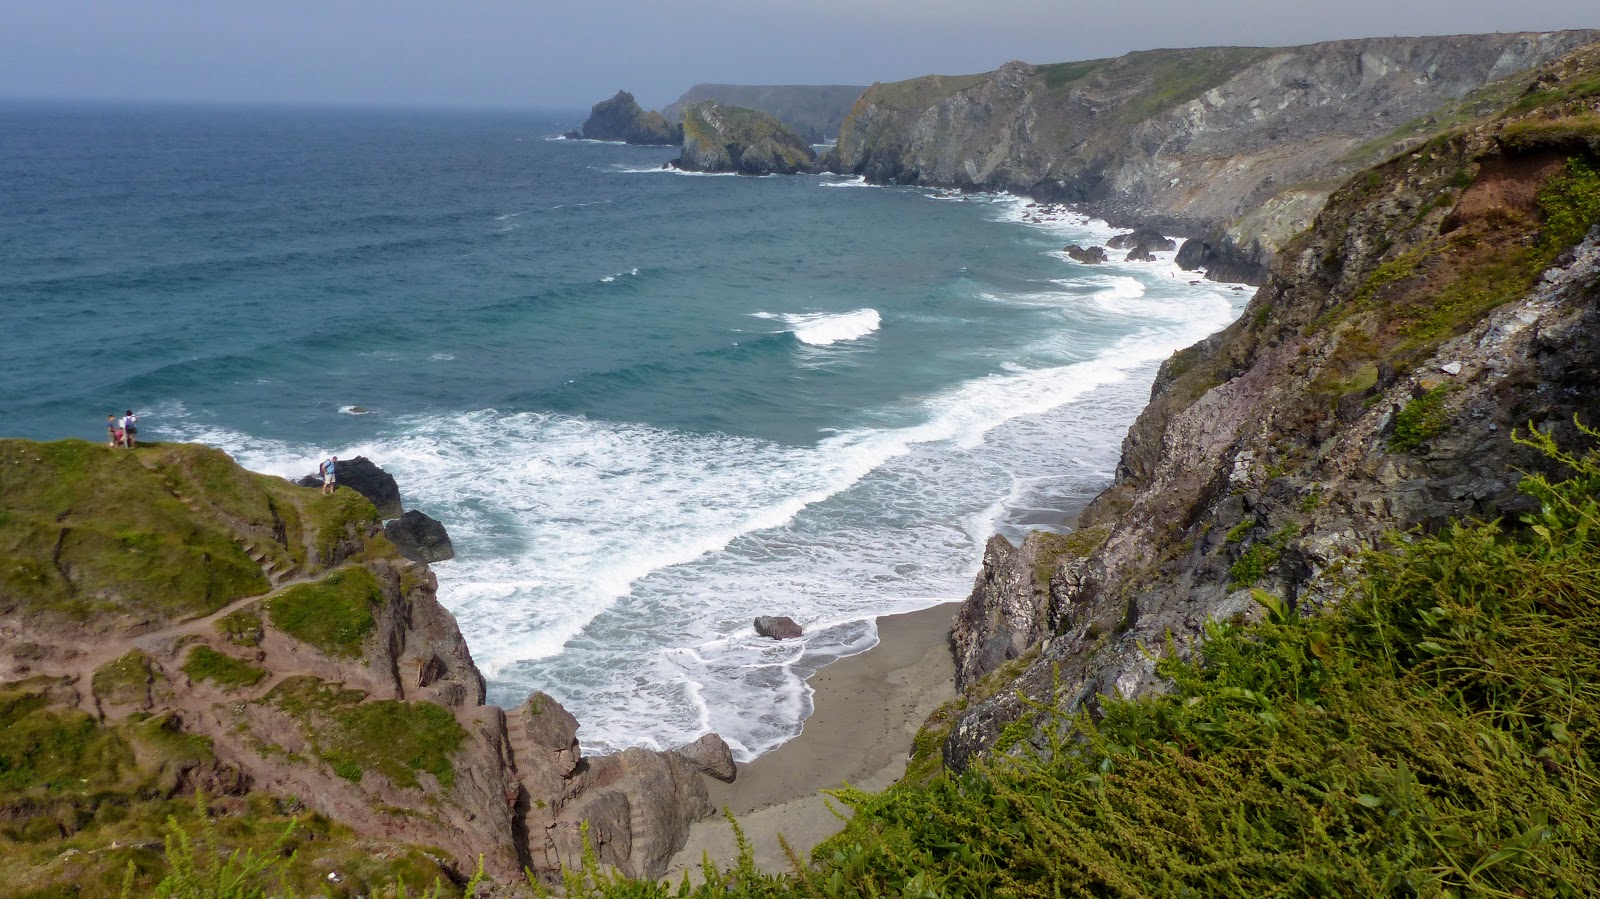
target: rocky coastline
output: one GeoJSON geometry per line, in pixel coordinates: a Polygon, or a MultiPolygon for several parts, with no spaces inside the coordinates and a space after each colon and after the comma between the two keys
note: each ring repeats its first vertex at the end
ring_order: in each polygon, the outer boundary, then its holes
{"type": "MultiPolygon", "coordinates": [[[[210,797],[211,813],[236,831],[312,812],[331,824],[302,873],[368,892],[419,866],[461,883],[477,864],[506,884],[529,872],[549,885],[582,860],[585,835],[601,862],[630,876],[656,877],[686,840],[690,823],[711,813],[704,779],[733,777],[732,753],[714,733],[679,751],[630,750],[610,757],[584,757],[576,741],[577,720],[542,692],[509,710],[485,704],[485,683],[452,616],[436,599],[436,579],[425,561],[388,538],[407,517],[395,480],[364,458],[339,462],[342,486],[331,495],[242,469],[220,451],[193,445],[145,443],[124,452],[80,441],[0,440],[7,574],[0,600],[0,750],[8,771],[0,790],[0,824],[10,838],[40,830],[22,842],[89,840],[114,847],[66,866],[5,866],[9,876],[42,889],[116,875],[160,846],[165,804],[200,792],[210,797]],[[123,808],[121,823],[103,820],[106,808],[123,808]]],[[[429,526],[433,556],[449,536],[429,526]]]]}

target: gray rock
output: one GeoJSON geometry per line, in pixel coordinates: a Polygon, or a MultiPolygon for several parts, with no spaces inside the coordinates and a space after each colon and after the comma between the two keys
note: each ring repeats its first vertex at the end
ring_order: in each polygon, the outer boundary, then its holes
{"type": "Polygon", "coordinates": [[[404,557],[413,561],[429,563],[451,560],[454,556],[453,546],[444,525],[421,511],[411,510],[384,524],[385,535],[396,547],[404,557]]]}
{"type": "Polygon", "coordinates": [[[659,112],[646,111],[639,106],[631,93],[619,90],[614,97],[593,105],[591,114],[582,127],[582,136],[587,139],[625,142],[630,144],[667,146],[679,143],[680,131],[668,123],[659,112]]]}
{"type": "Polygon", "coordinates": [[[1063,252],[1072,259],[1082,264],[1098,264],[1106,262],[1108,258],[1105,247],[1096,246],[1085,248],[1077,244],[1065,246],[1063,252]]]}
{"type": "Polygon", "coordinates": [[[778,640],[799,638],[803,633],[802,628],[791,618],[784,616],[775,617],[771,616],[761,616],[754,619],[754,627],[758,635],[778,640]]]}
{"type": "MultiPolygon", "coordinates": [[[[340,487],[353,489],[369,500],[377,509],[380,519],[386,520],[401,517],[403,510],[400,491],[394,477],[365,457],[358,456],[350,459],[339,459],[336,463],[336,484],[340,487]]],[[[313,473],[294,482],[304,487],[321,487],[321,478],[313,473]]]]}
{"type": "Polygon", "coordinates": [[[1171,251],[1177,249],[1177,243],[1154,229],[1142,228],[1129,233],[1115,236],[1106,242],[1109,249],[1126,249],[1130,250],[1138,248],[1155,251],[1171,251]]]}
{"type": "Polygon", "coordinates": [[[737,769],[730,747],[718,734],[712,732],[704,735],[696,741],[674,750],[700,772],[725,782],[732,783],[736,779],[737,769]]]}
{"type": "Polygon", "coordinates": [[[1155,257],[1150,250],[1142,246],[1136,246],[1126,254],[1124,262],[1151,262],[1155,261],[1155,257]]]}

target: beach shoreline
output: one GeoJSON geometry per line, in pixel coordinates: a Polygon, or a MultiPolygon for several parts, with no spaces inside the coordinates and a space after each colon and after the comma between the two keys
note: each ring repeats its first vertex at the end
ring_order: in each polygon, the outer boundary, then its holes
{"type": "Polygon", "coordinates": [[[693,825],[687,845],[674,856],[664,879],[675,882],[687,871],[697,871],[704,856],[725,868],[738,860],[731,826],[720,813],[725,807],[735,815],[753,851],[757,868],[771,872],[787,871],[791,867],[779,842],[780,834],[802,860],[820,842],[838,832],[845,824],[832,810],[848,811],[819,791],[843,785],[879,792],[895,783],[904,772],[913,739],[929,715],[956,696],[949,632],[960,602],[950,602],[919,611],[877,618],[879,641],[871,650],[827,664],[808,680],[814,692],[814,707],[799,736],[746,764],[739,765],[737,778],[731,785],[708,780],[709,798],[720,814],[693,825]]]}

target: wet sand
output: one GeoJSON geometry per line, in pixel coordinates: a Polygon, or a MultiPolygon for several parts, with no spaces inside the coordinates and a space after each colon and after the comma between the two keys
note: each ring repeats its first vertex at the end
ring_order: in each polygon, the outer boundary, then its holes
{"type": "MultiPolygon", "coordinates": [[[[780,833],[803,859],[820,842],[840,830],[845,823],[828,808],[828,803],[847,814],[848,810],[818,791],[844,784],[875,791],[888,787],[903,773],[913,738],[929,714],[955,696],[954,667],[947,636],[959,603],[949,603],[918,612],[878,618],[879,644],[867,652],[827,665],[808,681],[815,692],[813,712],[796,738],[740,768],[733,784],[707,781],[713,806],[731,809],[752,846],[757,867],[770,872],[785,872],[790,866],[777,840],[780,833]]],[[[687,846],[673,858],[666,878],[676,883],[685,869],[698,869],[703,852],[725,868],[737,859],[731,828],[720,814],[693,826],[687,846]]]]}

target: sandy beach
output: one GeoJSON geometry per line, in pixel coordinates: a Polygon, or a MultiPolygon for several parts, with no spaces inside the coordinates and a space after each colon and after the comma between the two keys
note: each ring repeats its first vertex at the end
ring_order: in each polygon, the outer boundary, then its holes
{"type": "MultiPolygon", "coordinates": [[[[954,696],[954,668],[947,637],[958,603],[949,603],[918,612],[878,618],[879,644],[867,652],[827,665],[808,681],[815,691],[813,713],[805,722],[801,736],[741,767],[735,783],[708,782],[712,804],[732,810],[753,848],[757,866],[773,873],[790,868],[777,839],[780,833],[801,856],[844,826],[827,804],[848,811],[819,792],[846,783],[867,790],[883,790],[902,775],[913,738],[929,714],[954,696]]],[[[731,829],[720,815],[694,825],[687,846],[674,857],[666,879],[677,882],[685,869],[698,869],[704,852],[725,868],[737,858],[731,829]]]]}

